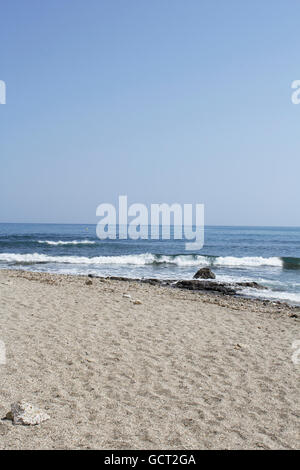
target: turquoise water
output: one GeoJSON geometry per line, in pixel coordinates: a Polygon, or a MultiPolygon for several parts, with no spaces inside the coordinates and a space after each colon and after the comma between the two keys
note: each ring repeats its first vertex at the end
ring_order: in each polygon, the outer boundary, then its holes
{"type": "Polygon", "coordinates": [[[219,281],[257,281],[268,287],[268,291],[244,290],[245,295],[283,300],[300,305],[300,228],[264,227],[225,227],[209,226],[205,228],[205,243],[203,249],[194,253],[185,251],[185,240],[101,240],[96,237],[96,225],[48,224],[0,224],[0,268],[7,268],[77,274],[91,273],[105,276],[110,275],[130,277],[152,277],[178,279],[191,279],[198,268],[202,266],[211,266],[219,281]]]}

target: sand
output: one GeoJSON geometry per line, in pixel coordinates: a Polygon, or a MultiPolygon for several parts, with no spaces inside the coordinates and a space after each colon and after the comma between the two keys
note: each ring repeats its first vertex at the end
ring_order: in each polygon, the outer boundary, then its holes
{"type": "Polygon", "coordinates": [[[49,420],[37,426],[17,426],[6,420],[0,420],[0,449],[284,449],[299,448],[299,378],[300,366],[292,361],[292,343],[300,338],[299,311],[282,305],[246,300],[124,281],[92,279],[92,285],[86,285],[86,277],[43,274],[2,270],[0,274],[0,338],[6,345],[6,365],[0,365],[0,419],[6,415],[12,402],[23,399],[41,408],[51,416],[49,420]],[[131,298],[123,297],[123,293],[131,294],[131,298]],[[134,304],[131,300],[140,300],[141,304],[134,304]]]}

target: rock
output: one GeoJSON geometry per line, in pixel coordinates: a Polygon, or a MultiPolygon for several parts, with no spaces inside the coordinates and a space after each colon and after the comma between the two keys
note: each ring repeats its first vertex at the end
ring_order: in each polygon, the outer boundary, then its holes
{"type": "Polygon", "coordinates": [[[131,296],[130,294],[123,293],[123,297],[125,298],[129,298],[130,300],[131,296]]]}
{"type": "Polygon", "coordinates": [[[193,277],[195,279],[201,278],[202,279],[214,279],[216,278],[215,274],[210,270],[212,269],[205,267],[207,268],[203,268],[199,269],[193,277]]]}
{"type": "Polygon", "coordinates": [[[11,407],[11,411],[7,413],[6,418],[12,420],[14,425],[36,425],[40,424],[44,421],[50,419],[50,416],[43,411],[24,401],[20,401],[12,404],[11,407]]]}
{"type": "Polygon", "coordinates": [[[88,279],[89,280],[86,280],[85,284],[88,285],[92,285],[93,284],[92,280],[88,279]]]}
{"type": "Polygon", "coordinates": [[[147,283],[151,285],[161,285],[162,283],[163,282],[159,279],[153,278],[148,278],[146,279],[142,279],[141,282],[143,283],[147,283]]]}
{"type": "Polygon", "coordinates": [[[266,287],[262,285],[257,283],[258,282],[252,281],[254,282],[239,282],[235,284],[236,286],[243,287],[253,288],[263,290],[263,289],[267,289],[266,287]]]}
{"type": "Polygon", "coordinates": [[[93,274],[88,274],[89,279],[90,278],[94,278],[96,276],[93,274]]]}
{"type": "Polygon", "coordinates": [[[129,278],[117,276],[109,276],[105,279],[111,280],[122,281],[140,281],[140,279],[138,278],[129,278]]]}
{"type": "Polygon", "coordinates": [[[168,286],[172,284],[173,283],[177,282],[176,280],[164,279],[149,278],[145,278],[140,280],[141,283],[146,283],[155,286],[168,286]]]}
{"type": "Polygon", "coordinates": [[[140,305],[143,303],[139,300],[134,300],[131,302],[135,305],[140,305]]]}
{"type": "Polygon", "coordinates": [[[233,287],[227,284],[208,281],[190,280],[183,280],[175,283],[174,286],[183,289],[194,290],[213,291],[228,295],[232,295],[236,294],[236,290],[232,288],[233,287]]]}
{"type": "Polygon", "coordinates": [[[13,421],[13,417],[11,411],[10,411],[6,414],[5,418],[2,419],[4,419],[13,421]]]}

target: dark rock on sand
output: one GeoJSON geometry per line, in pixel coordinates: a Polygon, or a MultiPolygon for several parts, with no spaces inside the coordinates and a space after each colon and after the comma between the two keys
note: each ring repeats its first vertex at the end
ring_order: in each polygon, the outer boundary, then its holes
{"type": "Polygon", "coordinates": [[[201,278],[202,279],[214,279],[216,278],[215,274],[210,270],[212,269],[205,267],[207,268],[203,268],[199,269],[193,277],[195,279],[201,278]]]}
{"type": "Polygon", "coordinates": [[[164,280],[153,278],[149,278],[147,279],[141,279],[142,284],[143,283],[146,283],[151,285],[166,286],[170,285],[172,283],[177,282],[173,280],[164,280]]]}
{"type": "Polygon", "coordinates": [[[108,280],[121,281],[130,281],[128,282],[136,281],[140,281],[140,279],[138,278],[129,278],[118,276],[107,276],[109,277],[104,278],[108,280]]]}
{"type": "Polygon", "coordinates": [[[240,282],[235,284],[236,286],[243,287],[253,288],[263,290],[268,288],[262,285],[257,283],[258,282],[252,281],[254,282],[240,282]]]}
{"type": "Polygon", "coordinates": [[[160,279],[153,278],[150,278],[146,279],[141,279],[142,284],[143,283],[147,283],[151,285],[160,285],[162,284],[160,279]]]}
{"type": "Polygon", "coordinates": [[[215,282],[204,281],[192,280],[181,280],[183,281],[179,281],[173,286],[180,288],[191,290],[197,290],[210,291],[219,292],[223,294],[229,295],[233,295],[236,294],[236,290],[234,289],[229,285],[219,283],[215,282]]]}
{"type": "Polygon", "coordinates": [[[105,279],[110,280],[114,280],[121,281],[136,282],[147,283],[152,285],[165,286],[177,281],[171,280],[162,280],[154,278],[146,278],[142,279],[138,278],[129,278],[117,276],[110,276],[105,279]]]}
{"type": "Polygon", "coordinates": [[[289,317],[292,318],[298,318],[298,315],[294,313],[292,314],[290,314],[289,317]]]}

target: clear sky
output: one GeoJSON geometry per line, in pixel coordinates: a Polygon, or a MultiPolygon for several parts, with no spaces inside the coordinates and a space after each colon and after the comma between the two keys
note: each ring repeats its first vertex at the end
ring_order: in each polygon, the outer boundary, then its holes
{"type": "Polygon", "coordinates": [[[57,222],[92,223],[97,221],[95,214],[97,205],[103,202],[115,203],[120,194],[128,195],[129,203],[205,203],[206,223],[221,225],[300,225],[299,156],[300,106],[291,103],[291,82],[300,78],[299,39],[300,2],[296,0],[279,1],[265,0],[243,2],[239,0],[0,0],[0,79],[7,83],[7,105],[0,105],[0,222],[57,222]]]}

